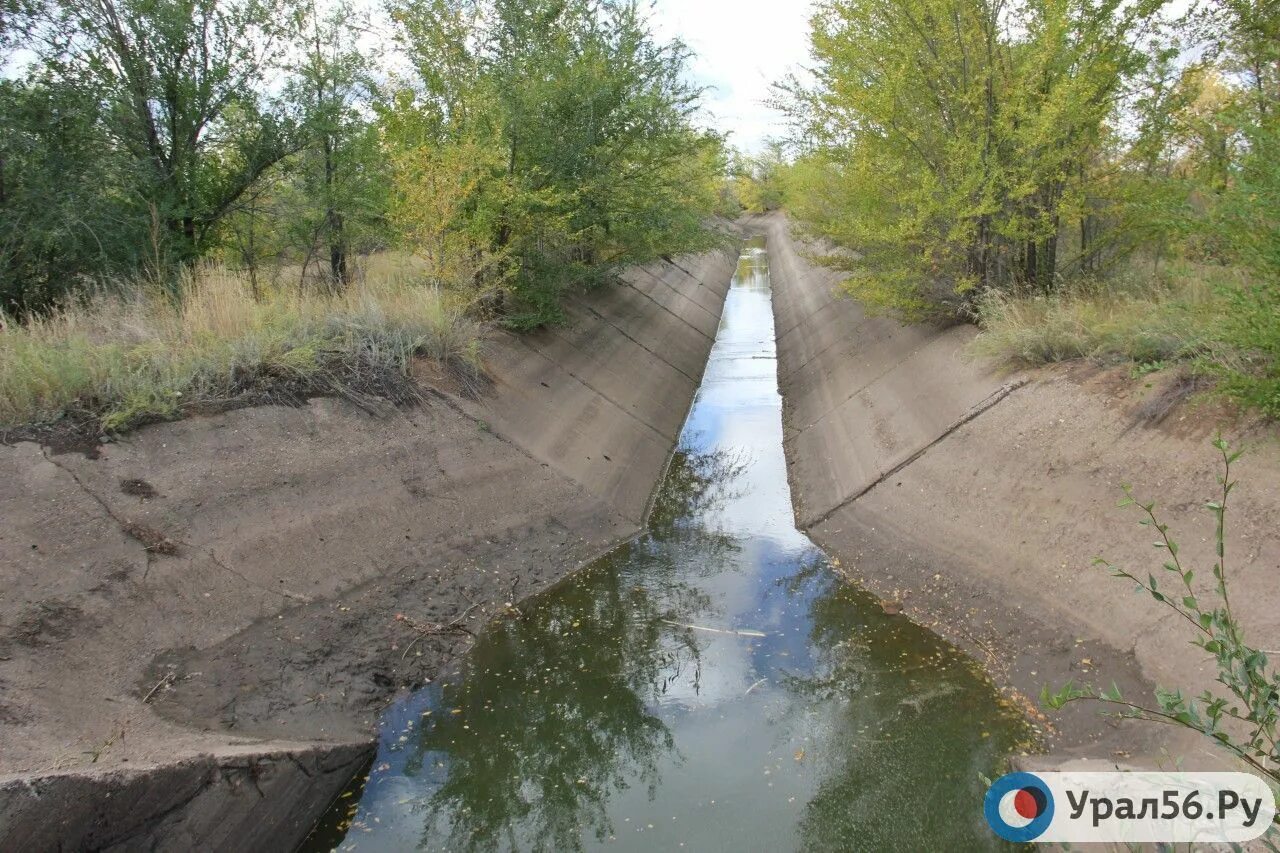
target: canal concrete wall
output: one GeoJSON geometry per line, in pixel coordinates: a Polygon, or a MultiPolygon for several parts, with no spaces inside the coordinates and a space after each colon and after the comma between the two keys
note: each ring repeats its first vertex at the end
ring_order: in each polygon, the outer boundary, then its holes
{"type": "Polygon", "coordinates": [[[702,372],[737,257],[737,247],[628,270],[620,284],[570,300],[567,324],[529,336],[491,335],[484,354],[490,385],[476,396],[464,393],[447,378],[424,375],[425,404],[375,415],[339,399],[317,399],[297,407],[259,407],[147,427],[89,455],[56,453],[31,443],[0,447],[0,849],[287,849],[296,843],[371,753],[377,713],[391,694],[432,677],[468,644],[469,632],[641,528],[650,493],[660,477],[702,372]]]}
{"type": "Polygon", "coordinates": [[[1213,519],[1202,507],[1220,488],[1214,480],[1220,464],[1209,442],[1216,429],[1249,449],[1234,471],[1242,483],[1232,495],[1228,551],[1233,604],[1257,648],[1280,649],[1280,596],[1273,580],[1280,558],[1280,461],[1275,428],[1208,407],[1175,406],[1162,420],[1150,416],[1169,390],[1155,378],[1149,384],[1090,364],[1012,374],[998,372],[970,355],[971,327],[905,326],[887,317],[871,317],[838,290],[839,275],[810,261],[808,246],[794,237],[785,218],[776,213],[749,223],[768,236],[789,466],[798,521],[850,576],[896,610],[932,627],[982,661],[1007,694],[1045,732],[1051,755],[1023,760],[1042,767],[1080,758],[1155,766],[1162,747],[1187,758],[1188,767],[1216,762],[1200,739],[1171,738],[1164,728],[1102,720],[1098,706],[1083,704],[1047,718],[1036,701],[1043,685],[1118,683],[1129,696],[1151,702],[1153,685],[1180,686],[1195,693],[1213,685],[1214,667],[1190,646],[1185,622],[1092,562],[1100,554],[1139,573],[1162,575],[1162,558],[1133,514],[1116,509],[1122,482],[1158,502],[1206,596],[1213,578],[1213,519]]]}

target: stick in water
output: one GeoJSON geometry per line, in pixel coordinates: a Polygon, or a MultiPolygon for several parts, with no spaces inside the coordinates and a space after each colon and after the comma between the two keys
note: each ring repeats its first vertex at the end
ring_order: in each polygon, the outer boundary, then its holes
{"type": "Polygon", "coordinates": [[[659,620],[669,625],[707,632],[752,637],[766,637],[766,633],[750,630],[727,630],[681,623],[663,619],[665,620],[659,620]]]}

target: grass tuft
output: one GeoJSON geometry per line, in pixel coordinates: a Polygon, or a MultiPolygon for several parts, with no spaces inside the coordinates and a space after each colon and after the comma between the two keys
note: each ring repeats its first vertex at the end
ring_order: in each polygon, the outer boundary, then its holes
{"type": "Polygon", "coordinates": [[[275,287],[254,298],[246,279],[222,266],[204,266],[187,274],[175,295],[140,284],[129,284],[69,305],[52,314],[21,323],[0,319],[0,428],[49,424],[70,417],[116,433],[150,421],[171,419],[192,408],[223,405],[245,395],[279,389],[350,391],[378,390],[392,377],[407,377],[412,358],[422,356],[471,371],[478,370],[478,327],[448,295],[406,273],[369,277],[336,295],[275,287]]]}
{"type": "Polygon", "coordinates": [[[1104,283],[1082,284],[1055,296],[1018,297],[990,294],[979,305],[979,322],[983,332],[974,341],[975,352],[1017,366],[1032,366],[1084,358],[1102,364],[1132,363],[1134,376],[1176,367],[1197,377],[1197,389],[1216,384],[1218,390],[1271,417],[1280,417],[1280,294],[1248,278],[1241,270],[1221,266],[1180,262],[1159,276],[1138,274],[1136,266],[1104,283]]]}
{"type": "Polygon", "coordinates": [[[1073,359],[1089,359],[1103,363],[1133,362],[1141,366],[1196,357],[1208,344],[1212,317],[1221,311],[1221,301],[1206,278],[1187,276],[1165,281],[1126,276],[1102,286],[1085,284],[1052,296],[1016,297],[992,293],[979,304],[979,323],[984,331],[975,342],[977,352],[1016,364],[1032,366],[1073,359]]]}

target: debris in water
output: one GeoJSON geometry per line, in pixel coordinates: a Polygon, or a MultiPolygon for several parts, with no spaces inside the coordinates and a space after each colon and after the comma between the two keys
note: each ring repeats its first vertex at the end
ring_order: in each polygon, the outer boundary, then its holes
{"type": "Polygon", "coordinates": [[[707,632],[761,638],[766,637],[767,634],[757,631],[745,629],[723,629],[680,623],[665,619],[660,621],[669,625],[707,632]]]}

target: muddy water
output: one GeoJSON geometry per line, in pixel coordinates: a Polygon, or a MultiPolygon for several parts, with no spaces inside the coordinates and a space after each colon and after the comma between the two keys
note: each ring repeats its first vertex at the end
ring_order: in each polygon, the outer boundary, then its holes
{"type": "Polygon", "coordinates": [[[366,783],[341,800],[311,845],[361,850],[567,850],[602,847],[689,851],[983,849],[997,846],[981,817],[982,774],[992,774],[1026,734],[1020,720],[998,707],[994,693],[968,661],[928,632],[882,610],[875,601],[837,581],[824,554],[794,527],[783,450],[767,257],[762,240],[744,248],[707,368],[645,535],[521,607],[523,615],[486,631],[458,675],[430,685],[390,708],[383,718],[379,752],[366,783]]]}

